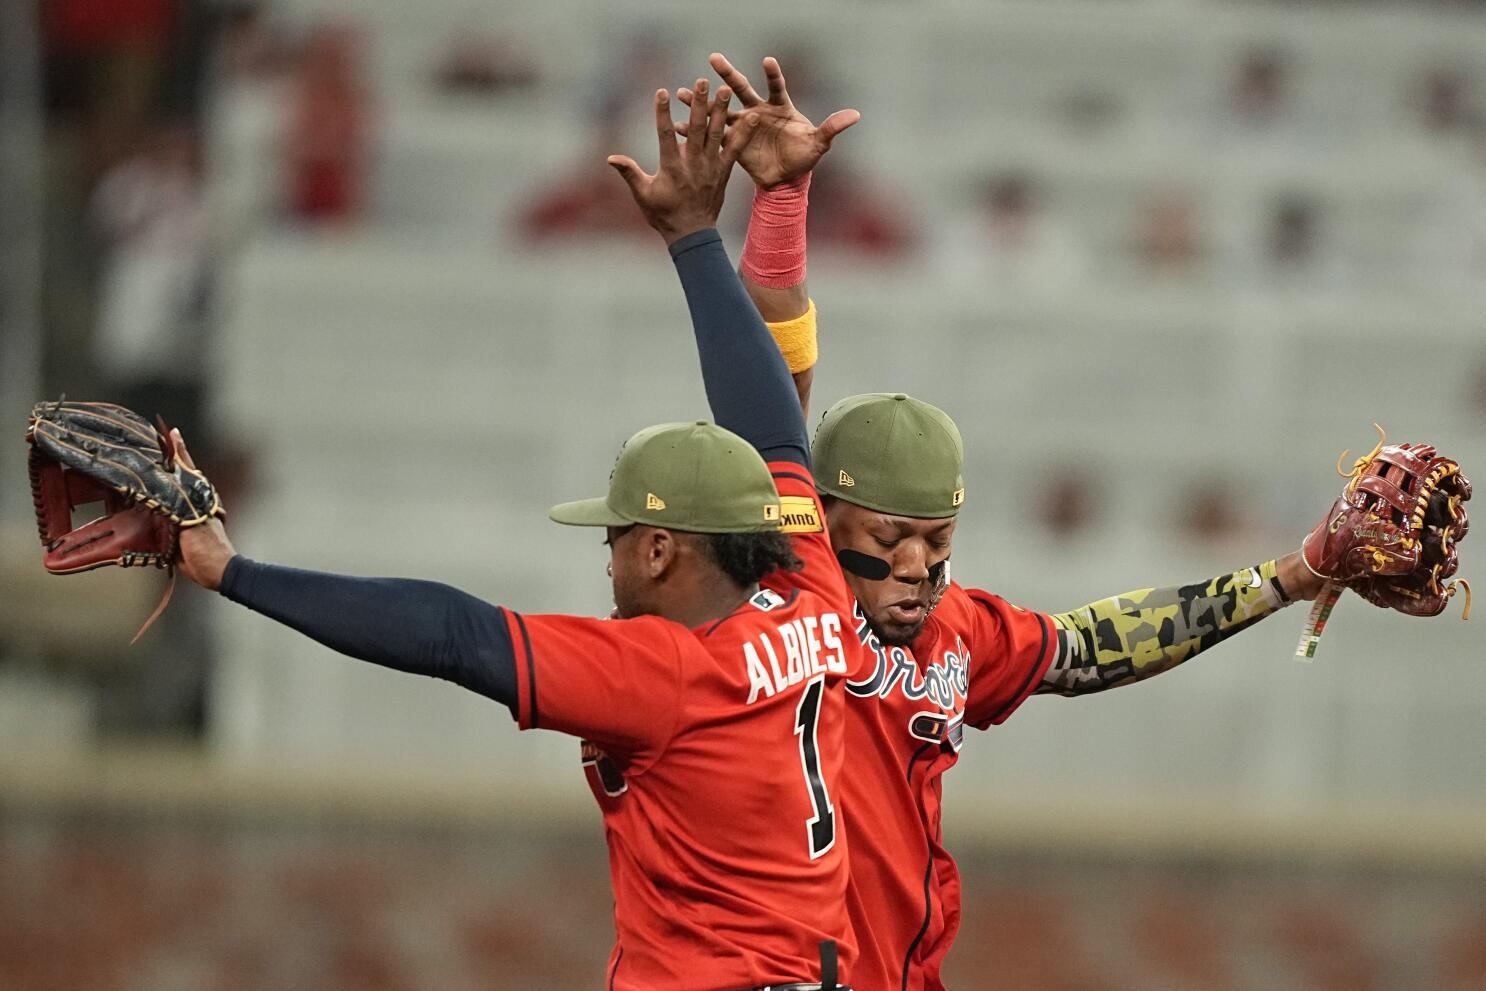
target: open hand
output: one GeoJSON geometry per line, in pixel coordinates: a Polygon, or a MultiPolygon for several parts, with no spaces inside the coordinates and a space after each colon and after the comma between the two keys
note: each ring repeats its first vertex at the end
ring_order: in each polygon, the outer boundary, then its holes
{"type": "MultiPolygon", "coordinates": [[[[192,581],[211,590],[218,590],[227,565],[236,553],[219,518],[213,517],[203,523],[180,530],[179,549],[176,566],[180,573],[192,581]]],[[[190,468],[196,469],[178,428],[170,431],[170,441],[175,459],[190,468]]]]}
{"type": "MultiPolygon", "coordinates": [[[[860,113],[852,108],[830,114],[818,127],[795,108],[788,94],[781,68],[776,58],[768,57],[762,61],[770,98],[763,100],[745,77],[721,53],[713,53],[709,59],[711,66],[739,98],[742,109],[730,115],[729,126],[752,115],[758,119],[754,136],[739,155],[739,162],[759,186],[767,188],[793,181],[811,171],[829,149],[835,137],[861,119],[860,113]]],[[[683,88],[676,95],[682,103],[691,106],[695,98],[693,91],[683,88]]],[[[686,134],[690,125],[677,125],[678,133],[686,134]]]]}
{"type": "Polygon", "coordinates": [[[669,94],[663,88],[655,94],[655,114],[661,161],[656,175],[647,174],[629,156],[613,155],[606,160],[623,177],[648,223],[670,244],[690,233],[715,226],[723,202],[727,180],[738,155],[751,138],[756,121],[748,115],[737,118],[733,127],[725,129],[732,92],[725,86],[719,89],[715,101],[707,102],[708,82],[699,78],[695,87],[684,145],[676,142],[677,128],[670,116],[669,94]]]}

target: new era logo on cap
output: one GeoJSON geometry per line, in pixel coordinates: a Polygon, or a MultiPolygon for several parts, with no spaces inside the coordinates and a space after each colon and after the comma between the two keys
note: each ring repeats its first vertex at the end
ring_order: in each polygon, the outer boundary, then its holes
{"type": "Polygon", "coordinates": [[[840,470],[838,482],[842,487],[850,487],[855,485],[855,479],[844,470],[840,470]]]}
{"type": "Polygon", "coordinates": [[[666,503],[653,493],[647,493],[645,507],[648,511],[661,511],[666,509],[666,503]]]}
{"type": "Polygon", "coordinates": [[[952,506],[957,507],[963,503],[964,497],[964,488],[959,488],[952,494],[952,506]]]}

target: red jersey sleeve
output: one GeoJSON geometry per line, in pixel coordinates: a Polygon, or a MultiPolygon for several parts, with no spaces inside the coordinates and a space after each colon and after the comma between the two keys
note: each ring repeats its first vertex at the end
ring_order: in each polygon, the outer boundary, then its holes
{"type": "Polygon", "coordinates": [[[834,553],[826,526],[826,518],[809,469],[793,462],[779,461],[769,463],[781,501],[782,530],[791,538],[794,552],[804,565],[799,572],[776,571],[767,576],[761,584],[777,592],[785,592],[797,588],[813,592],[839,608],[850,610],[852,597],[834,553]]]}
{"type": "Polygon", "coordinates": [[[557,615],[525,615],[507,610],[517,676],[518,725],[523,729],[548,729],[579,736],[601,747],[608,755],[629,765],[648,763],[666,748],[678,723],[684,649],[679,633],[689,638],[689,630],[653,615],[620,621],[557,615]]]}
{"type": "Polygon", "coordinates": [[[973,618],[969,691],[964,716],[966,723],[982,730],[1004,722],[1037,687],[1058,651],[1057,628],[1050,616],[1014,605],[987,591],[961,589],[961,593],[968,599],[973,618]]]}

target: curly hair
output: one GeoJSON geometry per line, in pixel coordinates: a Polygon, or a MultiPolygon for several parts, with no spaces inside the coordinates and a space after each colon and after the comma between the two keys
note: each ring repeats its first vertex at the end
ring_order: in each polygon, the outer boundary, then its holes
{"type": "Polygon", "coordinates": [[[776,568],[787,571],[798,571],[804,566],[793,551],[790,539],[781,532],[755,532],[751,533],[729,533],[704,535],[703,541],[712,559],[729,578],[741,587],[751,586],[776,568]]]}

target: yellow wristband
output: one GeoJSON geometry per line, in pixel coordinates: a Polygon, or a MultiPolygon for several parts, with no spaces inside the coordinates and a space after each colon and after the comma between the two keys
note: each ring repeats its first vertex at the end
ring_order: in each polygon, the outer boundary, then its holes
{"type": "Polygon", "coordinates": [[[813,367],[818,358],[816,309],[813,300],[807,300],[807,311],[800,316],[786,321],[766,323],[793,375],[813,367]]]}

